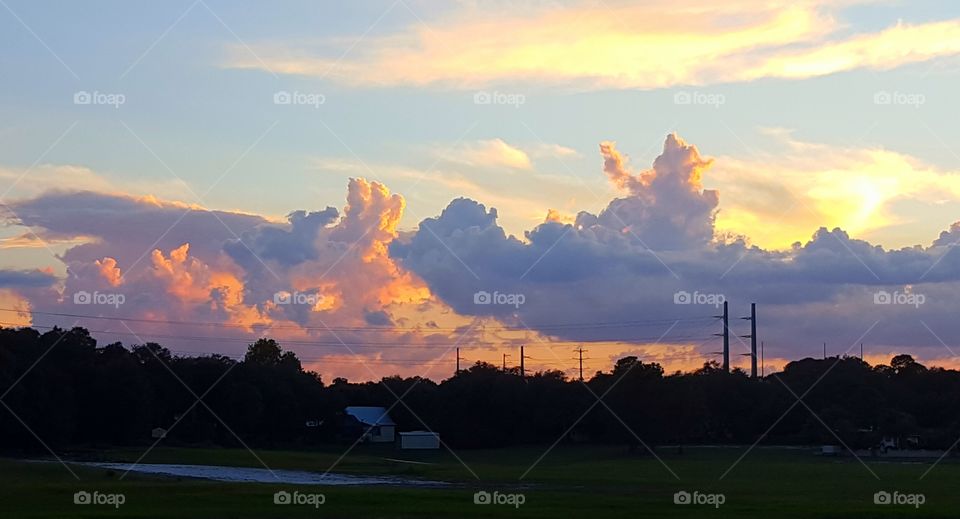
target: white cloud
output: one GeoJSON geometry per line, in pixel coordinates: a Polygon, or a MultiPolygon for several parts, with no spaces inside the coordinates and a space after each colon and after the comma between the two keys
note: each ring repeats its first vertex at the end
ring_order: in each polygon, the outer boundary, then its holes
{"type": "Polygon", "coordinates": [[[532,168],[532,163],[528,154],[519,148],[505,142],[500,138],[463,143],[450,150],[441,150],[437,152],[446,160],[465,163],[472,166],[497,168],[502,167],[517,169],[528,170],[532,168]]]}
{"type": "Polygon", "coordinates": [[[843,228],[855,234],[882,240],[887,246],[907,246],[917,244],[919,237],[931,236],[954,221],[960,204],[960,171],[944,170],[906,154],[884,148],[845,146],[801,141],[785,131],[775,131],[772,140],[756,148],[766,150],[749,155],[717,157],[717,163],[723,165],[712,171],[708,184],[722,188],[725,195],[717,219],[718,229],[750,237],[752,242],[767,247],[784,247],[807,238],[811,229],[822,226],[843,228]]]}
{"type": "Polygon", "coordinates": [[[837,20],[847,2],[804,1],[782,2],[688,0],[670,4],[592,3],[510,10],[465,9],[379,37],[369,37],[345,56],[330,41],[314,45],[301,42],[265,42],[253,45],[259,60],[243,47],[232,48],[225,67],[271,70],[276,73],[328,78],[351,85],[380,86],[407,85],[473,88],[514,81],[538,84],[562,84],[582,88],[659,88],[690,84],[749,81],[760,78],[807,78],[862,68],[882,70],[960,53],[960,19],[912,24],[891,21],[887,28],[850,34],[850,28],[837,20]]]}

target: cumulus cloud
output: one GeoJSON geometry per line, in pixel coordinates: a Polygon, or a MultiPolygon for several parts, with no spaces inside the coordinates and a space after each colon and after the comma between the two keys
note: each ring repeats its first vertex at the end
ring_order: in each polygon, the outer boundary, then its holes
{"type": "MultiPolygon", "coordinates": [[[[602,143],[600,149],[604,159],[604,171],[616,187],[630,194],[626,197],[616,199],[594,220],[599,224],[631,235],[647,246],[659,250],[701,245],[712,240],[715,214],[719,199],[717,191],[703,189],[701,175],[712,165],[712,160],[702,158],[695,146],[689,145],[675,134],[670,134],[665,141],[662,154],[654,161],[653,168],[636,175],[627,172],[625,160],[611,142],[602,143]]],[[[593,222],[592,216],[585,216],[581,222],[593,222]]]]}
{"type": "MultiPolygon", "coordinates": [[[[602,143],[597,165],[620,194],[597,214],[582,211],[574,216],[552,211],[519,237],[504,231],[497,209],[467,198],[455,198],[436,216],[422,219],[414,231],[399,231],[406,201],[381,183],[357,178],[349,180],[346,207],[292,211],[285,222],[156,199],[89,192],[51,192],[10,204],[17,217],[7,224],[28,225],[44,239],[77,240],[59,258],[67,269],[63,279],[44,271],[0,270],[0,297],[33,314],[34,325],[47,326],[66,324],[45,312],[135,318],[138,337],[193,351],[200,349],[240,354],[252,335],[275,335],[306,358],[351,359],[427,359],[436,364],[444,349],[470,330],[464,344],[509,347],[532,339],[602,342],[664,360],[680,355],[688,368],[691,352],[710,352],[718,306],[674,303],[676,293],[721,295],[731,302],[735,317],[753,301],[760,304],[760,329],[771,357],[793,358],[819,352],[822,341],[835,343],[838,352],[860,339],[889,351],[908,348],[922,358],[942,358],[940,339],[960,333],[952,312],[960,282],[960,255],[950,253],[960,234],[958,223],[927,244],[888,250],[836,227],[812,229],[805,240],[778,250],[766,249],[714,230],[720,193],[702,186],[724,163],[702,156],[697,148],[672,133],[650,168],[635,170],[613,142],[602,143]],[[886,304],[883,295],[924,296],[923,304],[886,304]],[[184,343],[173,336],[215,336],[219,342],[184,343]],[[476,331],[472,325],[497,321],[508,330],[476,331]],[[223,326],[171,325],[163,321],[213,322],[223,326]],[[80,293],[101,297],[93,301],[74,297],[80,293]],[[425,347],[393,350],[394,345],[425,347]]],[[[106,338],[136,342],[120,324],[83,318],[79,322],[106,338]]],[[[356,362],[350,375],[368,378],[385,373],[356,362]]],[[[386,368],[410,374],[417,368],[400,364],[386,368]]]]}
{"type": "Polygon", "coordinates": [[[679,292],[722,295],[743,312],[751,301],[760,303],[764,335],[772,354],[791,359],[825,340],[836,341],[845,349],[877,321],[870,340],[892,347],[923,348],[940,356],[940,342],[921,323],[944,334],[960,333],[943,304],[912,306],[877,303],[878,294],[925,294],[925,302],[954,300],[953,292],[960,283],[960,258],[949,254],[952,229],[929,247],[916,246],[890,250],[850,236],[842,230],[822,228],[787,250],[767,250],[712,232],[719,193],[702,189],[701,176],[712,163],[672,134],[650,170],[634,173],[612,143],[601,145],[602,167],[609,180],[628,195],[613,200],[598,216],[582,211],[572,225],[550,218],[520,238],[506,234],[497,223],[497,210],[468,199],[454,200],[438,217],[425,219],[409,241],[391,247],[395,257],[425,280],[437,296],[461,314],[495,317],[520,329],[527,327],[560,340],[652,342],[676,319],[682,320],[662,342],[677,345],[677,337],[708,341],[715,328],[702,329],[703,321],[720,310],[712,305],[674,305],[673,295],[679,292]],[[660,319],[660,325],[555,329],[551,323],[639,321],[660,319]],[[523,305],[475,304],[474,295],[479,292],[525,295],[523,305]]]}
{"type": "MultiPolygon", "coordinates": [[[[371,339],[378,344],[415,344],[429,340],[419,335],[399,335],[388,328],[376,337],[359,333],[326,331],[326,326],[359,327],[369,324],[387,327],[415,312],[404,307],[417,308],[431,301],[431,293],[415,275],[398,267],[387,253],[387,245],[395,239],[405,201],[380,183],[351,179],[343,213],[332,207],[313,212],[301,210],[290,213],[286,223],[273,222],[256,215],[218,211],[166,201],[89,192],[52,192],[11,204],[18,218],[7,224],[31,226],[42,238],[86,236],[84,243],[70,247],[59,259],[66,265],[67,276],[61,280],[46,272],[0,271],[0,289],[15,290],[36,313],[32,322],[39,326],[65,325],[48,312],[136,319],[136,336],[113,336],[109,333],[129,334],[125,327],[95,319],[81,319],[79,324],[102,333],[106,341],[117,338],[130,342],[155,339],[176,348],[196,350],[197,345],[167,336],[214,336],[202,348],[238,354],[252,335],[266,334],[292,341],[319,340],[327,348],[319,352],[300,351],[305,358],[326,357],[332,347],[345,354],[340,342],[357,345],[371,339]],[[212,322],[224,326],[172,326],[164,321],[212,322]]],[[[352,375],[372,377],[358,364],[352,375]]],[[[446,333],[436,333],[442,341],[446,333]]]]}

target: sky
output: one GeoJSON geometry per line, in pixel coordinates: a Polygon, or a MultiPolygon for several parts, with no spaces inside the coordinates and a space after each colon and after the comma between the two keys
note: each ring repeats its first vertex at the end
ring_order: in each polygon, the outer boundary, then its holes
{"type": "Polygon", "coordinates": [[[375,379],[396,373],[441,378],[451,375],[459,346],[462,361],[517,365],[524,344],[527,368],[575,371],[574,349],[584,346],[587,372],[610,368],[615,358],[631,354],[683,371],[717,359],[720,300],[730,304],[733,365],[747,366],[749,304],[756,302],[766,372],[807,356],[865,353],[872,363],[905,351],[930,364],[955,367],[960,325],[950,312],[959,302],[960,257],[950,253],[960,238],[960,99],[960,4],[943,1],[675,1],[430,2],[414,0],[261,3],[206,0],[139,3],[100,1],[85,4],[0,0],[0,325],[85,326],[103,343],[157,341],[182,354],[220,353],[238,357],[256,336],[273,336],[326,378],[375,379]]]}

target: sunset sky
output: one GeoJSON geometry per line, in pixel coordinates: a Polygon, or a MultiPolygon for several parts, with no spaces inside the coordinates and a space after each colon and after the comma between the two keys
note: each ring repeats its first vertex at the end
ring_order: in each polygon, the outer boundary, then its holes
{"type": "MultiPolygon", "coordinates": [[[[206,0],[129,4],[125,2],[65,3],[0,0],[0,324],[86,326],[101,343],[155,341],[183,354],[220,353],[237,356],[258,336],[275,337],[325,378],[375,379],[395,373],[441,378],[451,375],[457,346],[466,365],[479,360],[516,365],[524,343],[528,369],[562,369],[574,376],[574,349],[583,344],[591,373],[630,353],[685,371],[717,357],[717,295],[730,302],[734,335],[747,335],[749,302],[757,302],[768,370],[809,355],[858,353],[861,341],[872,363],[905,351],[932,365],[958,365],[960,256],[953,251],[960,229],[960,4],[951,1],[675,1],[667,8],[647,2],[385,1],[263,4],[206,0]]],[[[746,367],[747,339],[733,341],[734,364],[746,367]]]]}

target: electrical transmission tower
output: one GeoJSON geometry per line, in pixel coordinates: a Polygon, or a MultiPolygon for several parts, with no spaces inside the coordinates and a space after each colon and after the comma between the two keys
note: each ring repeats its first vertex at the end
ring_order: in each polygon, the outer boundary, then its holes
{"type": "Polygon", "coordinates": [[[756,320],[756,303],[751,303],[751,315],[748,317],[742,317],[741,319],[751,321],[751,334],[740,336],[744,338],[751,338],[751,350],[750,354],[751,360],[751,378],[757,378],[757,343],[756,320]]]}
{"type": "Polygon", "coordinates": [[[716,318],[722,318],[723,322],[723,326],[722,333],[714,334],[716,336],[723,336],[722,367],[725,372],[729,372],[729,325],[728,302],[724,300],[723,305],[723,314],[720,316],[713,316],[716,318]]]}
{"type": "Polygon", "coordinates": [[[578,352],[578,359],[574,359],[579,361],[579,379],[582,383],[583,379],[583,359],[584,361],[583,353],[589,350],[584,350],[582,346],[573,351],[578,352]]]}

